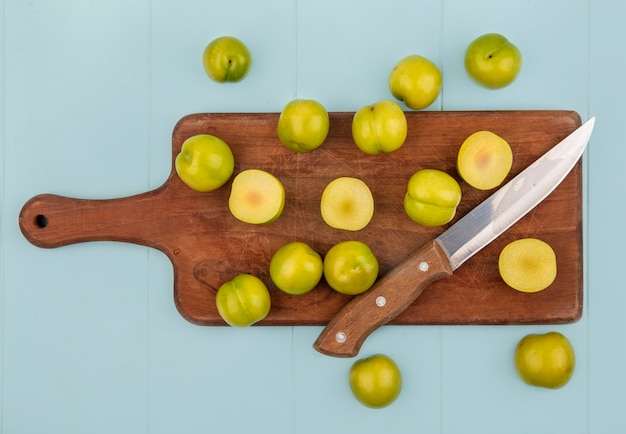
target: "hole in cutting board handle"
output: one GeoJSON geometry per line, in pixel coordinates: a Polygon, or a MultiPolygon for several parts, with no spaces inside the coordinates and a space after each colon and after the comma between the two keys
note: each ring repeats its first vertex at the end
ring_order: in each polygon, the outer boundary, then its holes
{"type": "Polygon", "coordinates": [[[35,225],[39,228],[46,228],[49,222],[48,223],[48,219],[45,215],[41,214],[39,214],[35,217],[34,221],[35,225]]]}

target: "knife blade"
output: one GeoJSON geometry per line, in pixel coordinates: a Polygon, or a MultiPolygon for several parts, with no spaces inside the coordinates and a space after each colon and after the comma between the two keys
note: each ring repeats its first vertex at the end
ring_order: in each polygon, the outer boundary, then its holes
{"type": "Polygon", "coordinates": [[[333,316],[312,346],[320,353],[336,357],[353,357],[357,355],[365,339],[375,330],[390,321],[411,305],[429,284],[449,276],[466,261],[509,228],[546,198],[564,179],[581,157],[590,139],[596,121],[594,116],[586,122],[440,235],[412,254],[391,270],[366,292],[355,297],[333,316]]]}

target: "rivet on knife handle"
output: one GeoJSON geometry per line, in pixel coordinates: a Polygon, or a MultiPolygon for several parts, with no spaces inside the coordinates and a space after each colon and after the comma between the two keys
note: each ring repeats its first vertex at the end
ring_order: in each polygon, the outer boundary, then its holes
{"type": "Polygon", "coordinates": [[[407,308],[430,283],[451,275],[453,271],[450,265],[446,255],[436,241],[431,241],[384,276],[368,291],[356,297],[341,310],[327,325],[314,344],[314,348],[321,353],[337,357],[353,357],[357,355],[361,346],[365,340],[374,330],[390,321],[407,308]]]}

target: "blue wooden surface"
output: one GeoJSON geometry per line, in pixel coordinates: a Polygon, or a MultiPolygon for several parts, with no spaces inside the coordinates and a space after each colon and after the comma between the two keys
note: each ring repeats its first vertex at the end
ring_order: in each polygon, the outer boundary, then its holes
{"type": "Polygon", "coordinates": [[[624,54],[626,3],[596,0],[505,1],[499,0],[358,0],[179,1],[143,0],[0,0],[0,241],[0,433],[238,433],[248,431],[268,433],[626,433],[626,319],[626,284],[623,271],[626,211],[624,196],[626,61],[624,54]],[[428,56],[443,69],[444,93],[428,110],[486,109],[572,109],[584,119],[597,115],[597,127],[585,157],[585,304],[583,318],[575,324],[554,326],[383,327],[367,340],[360,354],[387,353],[397,361],[405,376],[404,392],[392,406],[375,412],[354,401],[346,382],[351,360],[333,359],[316,353],[311,346],[321,327],[207,328],[190,325],[177,313],[172,298],[172,271],[169,262],[160,252],[127,244],[89,243],[45,251],[27,243],[17,228],[18,211],[27,199],[42,192],[89,198],[121,197],[159,187],[170,172],[171,131],[178,118],[193,112],[277,112],[293,97],[318,98],[331,111],[350,111],[390,95],[385,83],[390,68],[400,58],[413,52],[428,56]],[[511,352],[522,335],[550,330],[559,330],[571,339],[579,359],[574,377],[566,387],[556,391],[532,388],[516,378],[511,352]],[[502,32],[518,45],[524,56],[523,71],[513,86],[492,92],[472,84],[462,68],[466,44],[481,33],[502,32]],[[245,40],[255,57],[250,76],[237,85],[218,85],[205,76],[199,60],[206,42],[226,33],[245,40]]]}

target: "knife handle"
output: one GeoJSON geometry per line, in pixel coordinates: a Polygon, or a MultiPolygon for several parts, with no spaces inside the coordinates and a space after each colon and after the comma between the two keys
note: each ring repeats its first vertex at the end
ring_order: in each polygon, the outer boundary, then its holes
{"type": "Polygon", "coordinates": [[[337,357],[353,357],[357,355],[361,346],[365,340],[374,330],[390,321],[406,309],[422,292],[429,284],[451,275],[453,271],[446,255],[438,243],[433,240],[414,253],[382,277],[372,288],[360,295],[356,296],[341,309],[338,313],[333,316],[313,345],[316,350],[327,355],[337,357]]]}

